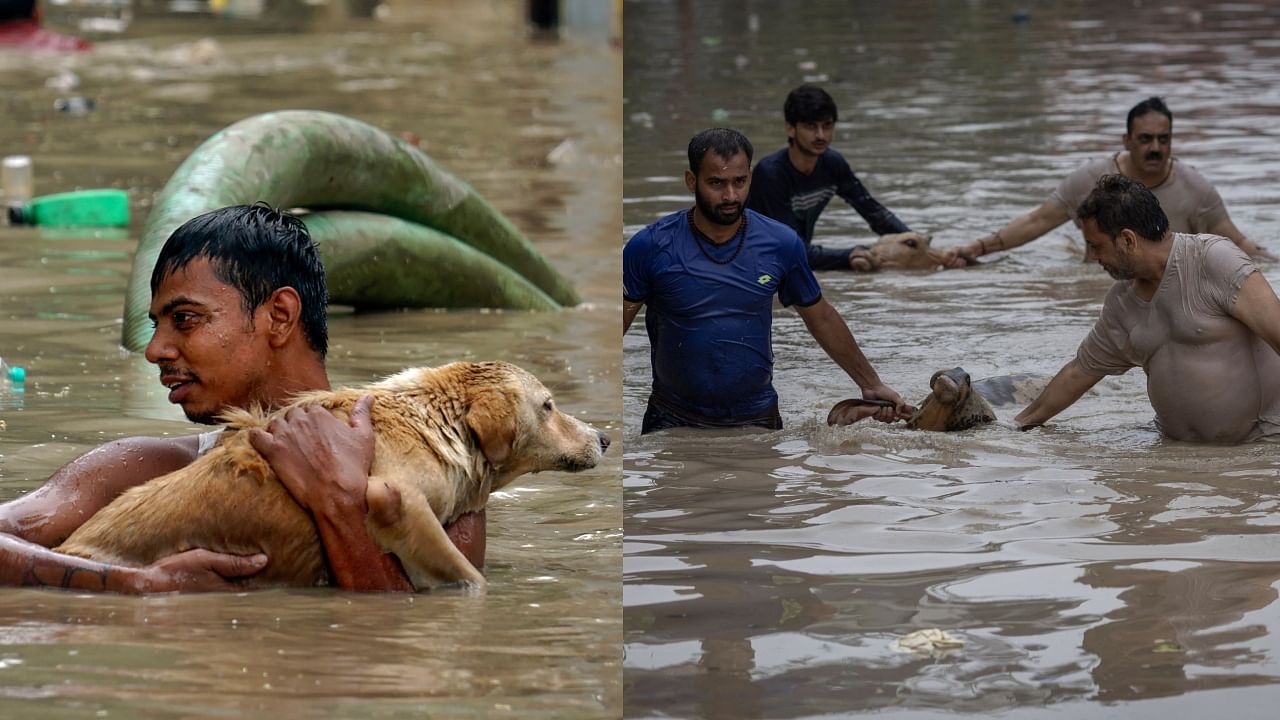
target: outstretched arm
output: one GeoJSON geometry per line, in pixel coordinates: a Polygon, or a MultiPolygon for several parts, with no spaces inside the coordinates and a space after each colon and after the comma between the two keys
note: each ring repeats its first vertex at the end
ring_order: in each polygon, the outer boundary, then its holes
{"type": "Polygon", "coordinates": [[[1253,258],[1259,258],[1276,261],[1277,257],[1247,238],[1234,224],[1229,216],[1224,216],[1219,222],[1209,229],[1209,233],[1229,238],[1245,252],[1253,258]]]}
{"type": "Polygon", "coordinates": [[[911,409],[896,391],[884,384],[859,347],[853,335],[837,311],[824,298],[820,298],[815,304],[805,307],[796,306],[810,333],[824,350],[850,377],[860,387],[864,398],[893,401],[895,407],[882,409],[875,414],[876,419],[886,422],[910,417],[911,409]]]}
{"type": "Polygon", "coordinates": [[[134,593],[239,589],[226,579],[251,575],[266,565],[265,555],[239,557],[199,549],[177,554],[146,567],[115,566],[55,552],[47,548],[61,543],[86,520],[128,488],[189,464],[196,454],[195,437],[178,439],[134,438],[116,441],[95,449],[60,469],[40,488],[0,506],[0,586],[40,586],[87,591],[102,591],[134,593]]]}
{"type": "Polygon", "coordinates": [[[989,253],[1016,248],[1037,239],[1070,219],[1067,211],[1053,200],[1049,199],[1036,209],[1015,219],[997,231],[974,242],[940,250],[944,266],[951,268],[963,267],[975,263],[978,257],[989,253]]]}
{"type": "Polygon", "coordinates": [[[837,188],[837,192],[868,224],[877,235],[910,232],[910,228],[874,198],[851,170],[848,179],[837,188]]]}
{"type": "Polygon", "coordinates": [[[1014,421],[1020,429],[1025,430],[1042,425],[1075,402],[1103,377],[1085,372],[1074,358],[1059,371],[1036,399],[1015,417],[1014,421]]]}
{"type": "Polygon", "coordinates": [[[368,510],[366,491],[374,454],[374,437],[370,416],[373,396],[365,396],[358,401],[351,412],[349,423],[339,419],[322,406],[293,407],[284,417],[272,421],[266,429],[254,428],[250,435],[251,443],[264,457],[296,501],[313,515],[334,580],[342,588],[360,591],[410,591],[414,589],[394,556],[383,552],[375,543],[365,526],[368,510]]]}

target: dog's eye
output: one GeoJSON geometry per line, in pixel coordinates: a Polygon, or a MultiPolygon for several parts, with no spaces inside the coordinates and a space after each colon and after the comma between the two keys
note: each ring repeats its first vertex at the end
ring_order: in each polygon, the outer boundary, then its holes
{"type": "Polygon", "coordinates": [[[918,247],[918,241],[913,238],[909,238],[905,240],[905,244],[909,247],[914,249],[918,247]]]}
{"type": "Polygon", "coordinates": [[[553,400],[549,398],[544,401],[543,406],[543,410],[548,413],[552,411],[554,407],[553,400]]]}

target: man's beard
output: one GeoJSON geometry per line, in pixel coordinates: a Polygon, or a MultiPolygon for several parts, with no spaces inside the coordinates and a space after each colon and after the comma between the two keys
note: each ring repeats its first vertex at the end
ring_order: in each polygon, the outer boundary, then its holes
{"type": "Polygon", "coordinates": [[[201,412],[191,411],[184,407],[183,411],[188,420],[194,423],[205,425],[221,425],[220,416],[220,411],[205,411],[201,412]]]}
{"type": "Polygon", "coordinates": [[[744,206],[740,203],[735,204],[736,209],[727,214],[722,212],[699,192],[695,192],[695,199],[696,206],[702,215],[714,223],[727,226],[738,223],[742,216],[744,206]]]}
{"type": "Polygon", "coordinates": [[[1100,263],[1103,268],[1113,279],[1118,281],[1131,280],[1135,279],[1135,275],[1133,263],[1126,258],[1122,259],[1118,257],[1116,263],[1121,263],[1114,266],[1110,266],[1100,263]]]}

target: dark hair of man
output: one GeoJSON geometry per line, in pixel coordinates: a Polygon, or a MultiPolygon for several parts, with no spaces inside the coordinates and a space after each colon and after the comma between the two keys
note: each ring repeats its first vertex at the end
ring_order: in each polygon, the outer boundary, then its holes
{"type": "Polygon", "coordinates": [[[1110,237],[1116,238],[1126,227],[1145,239],[1155,242],[1161,241],[1169,227],[1169,222],[1156,197],[1140,182],[1119,174],[1103,175],[1077,211],[1079,221],[1093,220],[1100,231],[1110,237]]]}
{"type": "Polygon", "coordinates": [[[731,158],[739,152],[745,152],[749,166],[753,155],[753,147],[749,140],[739,131],[729,128],[712,128],[700,132],[691,139],[688,148],[688,158],[691,172],[698,177],[703,158],[709,151],[722,158],[727,159],[731,158]]]}
{"type": "Polygon", "coordinates": [[[35,16],[36,0],[0,0],[0,22],[15,20],[31,19],[35,16]]]}
{"type": "Polygon", "coordinates": [[[1151,112],[1158,112],[1166,116],[1170,123],[1170,127],[1172,127],[1173,117],[1171,112],[1160,97],[1152,96],[1134,106],[1128,113],[1126,124],[1126,134],[1132,134],[1133,130],[1133,124],[1135,119],[1142,117],[1151,112]]]}
{"type": "Polygon", "coordinates": [[[822,122],[828,120],[834,122],[839,119],[835,102],[829,94],[821,88],[815,85],[806,83],[794,89],[788,94],[784,103],[784,119],[787,124],[794,126],[801,122],[822,122]]]}
{"type": "Polygon", "coordinates": [[[199,258],[208,258],[216,278],[239,291],[246,315],[250,316],[280,288],[291,287],[298,292],[301,302],[301,327],[309,346],[323,358],[327,351],[327,311],[328,297],[324,269],[307,229],[299,218],[260,203],[226,207],[206,213],[189,220],[172,233],[160,251],[150,281],[153,294],[164,278],[199,258]]]}

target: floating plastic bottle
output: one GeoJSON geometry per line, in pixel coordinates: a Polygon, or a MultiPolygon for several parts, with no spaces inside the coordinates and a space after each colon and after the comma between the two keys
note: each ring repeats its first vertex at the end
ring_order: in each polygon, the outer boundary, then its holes
{"type": "Polygon", "coordinates": [[[11,383],[24,383],[26,375],[25,368],[18,366],[14,366],[7,363],[0,357],[0,374],[6,380],[11,383]]]}
{"type": "Polygon", "coordinates": [[[23,367],[9,365],[0,357],[0,410],[20,409],[24,406],[25,384],[26,373],[23,367]]]}
{"type": "Polygon", "coordinates": [[[19,205],[30,201],[34,195],[33,186],[33,170],[31,158],[25,155],[6,156],[0,163],[0,190],[3,194],[5,202],[10,206],[19,205]]]}
{"type": "Polygon", "coordinates": [[[10,223],[17,225],[122,227],[129,223],[129,205],[127,192],[119,189],[92,189],[41,196],[19,205],[9,207],[10,223]]]}

